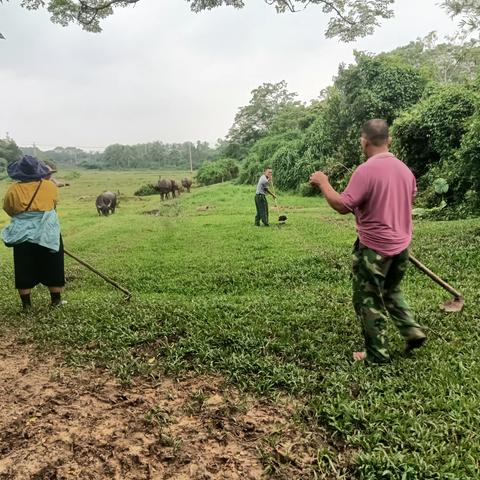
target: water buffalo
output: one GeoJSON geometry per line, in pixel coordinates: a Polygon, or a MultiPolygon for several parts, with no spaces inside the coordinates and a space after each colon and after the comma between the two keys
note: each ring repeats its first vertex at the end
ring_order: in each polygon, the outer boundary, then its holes
{"type": "Polygon", "coordinates": [[[180,196],[180,188],[178,184],[175,180],[159,179],[158,183],[154,187],[155,190],[160,193],[161,198],[162,202],[166,197],[168,199],[169,194],[171,193],[173,198],[177,197],[176,196],[176,191],[180,196]]]}
{"type": "Polygon", "coordinates": [[[168,196],[171,190],[171,181],[164,179],[159,179],[158,183],[154,186],[155,190],[160,193],[160,196],[162,201],[166,198],[168,198],[168,196]]]}
{"type": "Polygon", "coordinates": [[[192,180],[188,178],[184,177],[181,182],[182,186],[186,189],[188,193],[190,193],[190,189],[192,185],[192,180]]]}
{"type": "Polygon", "coordinates": [[[111,213],[115,213],[115,209],[117,205],[117,196],[114,192],[107,191],[99,195],[96,200],[96,206],[98,214],[101,215],[107,216],[111,213]]]}
{"type": "Polygon", "coordinates": [[[176,195],[175,192],[179,193],[178,194],[179,197],[180,195],[180,188],[178,184],[175,180],[170,180],[171,184],[171,190],[172,196],[174,199],[176,195]]]}

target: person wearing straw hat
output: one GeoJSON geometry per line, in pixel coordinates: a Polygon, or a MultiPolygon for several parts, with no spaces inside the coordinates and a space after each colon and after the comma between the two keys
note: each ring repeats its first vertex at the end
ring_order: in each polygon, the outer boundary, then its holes
{"type": "Polygon", "coordinates": [[[4,242],[8,247],[13,247],[15,282],[15,287],[19,292],[24,311],[31,307],[31,289],[40,283],[48,287],[51,297],[51,306],[57,306],[62,304],[61,295],[65,284],[64,269],[64,254],[59,222],[56,210],[58,199],[58,190],[55,184],[49,180],[53,170],[35,157],[26,155],[21,159],[8,165],[7,170],[9,176],[16,181],[8,190],[4,198],[3,210],[11,217],[11,223],[1,231],[1,235],[4,242]]]}
{"type": "Polygon", "coordinates": [[[269,226],[268,203],[266,197],[267,194],[271,195],[274,199],[277,198],[275,194],[269,190],[269,183],[272,177],[272,168],[266,167],[263,174],[260,178],[257,185],[255,200],[256,209],[255,226],[260,226],[260,220],[265,226],[269,226]]]}

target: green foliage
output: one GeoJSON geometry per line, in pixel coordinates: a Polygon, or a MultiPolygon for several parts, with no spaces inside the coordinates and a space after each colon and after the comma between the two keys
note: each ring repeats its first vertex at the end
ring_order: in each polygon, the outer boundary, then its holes
{"type": "MultiPolygon", "coordinates": [[[[325,35],[329,37],[338,37],[343,41],[349,42],[359,37],[363,37],[372,33],[381,19],[391,18],[393,11],[390,7],[394,0],[311,0],[307,2],[303,0],[265,0],[269,5],[273,5],[278,13],[282,13],[287,11],[292,12],[303,9],[308,5],[318,5],[324,14],[329,16],[328,26],[325,35]]],[[[100,22],[114,12],[114,8],[137,4],[141,0],[110,0],[103,2],[96,0],[22,0],[21,5],[29,9],[47,8],[53,22],[65,26],[72,23],[78,23],[85,31],[101,32],[100,22]]],[[[244,0],[187,0],[191,5],[192,11],[198,12],[226,5],[242,9],[245,5],[244,0]]]]}
{"type": "Polygon", "coordinates": [[[417,176],[423,175],[429,167],[439,162],[452,160],[468,127],[467,121],[474,113],[479,101],[478,95],[470,87],[458,85],[434,86],[425,98],[411,109],[407,111],[398,118],[394,124],[392,133],[394,140],[393,148],[398,154],[413,170],[417,176]]]}
{"type": "Polygon", "coordinates": [[[21,158],[22,153],[14,141],[10,137],[5,139],[0,139],[0,174],[5,172],[7,165],[21,158]]]}
{"type": "Polygon", "coordinates": [[[480,4],[478,1],[466,0],[443,0],[442,5],[452,17],[460,17],[460,21],[459,26],[462,31],[467,34],[474,33],[479,33],[480,29],[480,4]]]}
{"type": "Polygon", "coordinates": [[[463,137],[460,148],[456,154],[457,162],[463,166],[459,181],[460,192],[467,196],[465,199],[468,204],[477,207],[477,211],[480,210],[480,120],[480,109],[472,120],[466,133],[463,137]]]}
{"type": "Polygon", "coordinates": [[[152,184],[145,184],[147,185],[143,185],[134,192],[134,196],[147,196],[154,195],[158,193],[152,184]]]}
{"type": "Polygon", "coordinates": [[[208,185],[228,181],[236,178],[239,173],[239,168],[237,163],[232,159],[224,158],[226,159],[221,159],[214,162],[205,162],[198,171],[196,177],[199,184],[204,185],[208,185]]]}
{"type": "Polygon", "coordinates": [[[253,145],[250,149],[239,180],[245,183],[254,183],[266,164],[272,164],[276,186],[282,189],[296,189],[317,169],[328,170],[332,180],[337,187],[345,184],[345,178],[349,168],[360,163],[362,156],[359,141],[361,126],[367,120],[373,118],[384,118],[391,121],[404,109],[418,101],[425,87],[426,80],[421,73],[397,58],[391,58],[387,56],[373,57],[363,54],[356,54],[356,64],[347,68],[341,67],[334,86],[325,90],[323,100],[308,107],[292,104],[279,109],[266,129],[266,136],[253,145]],[[343,167],[337,169],[337,163],[343,167]]]}
{"type": "MultiPolygon", "coordinates": [[[[237,159],[243,159],[251,146],[258,140],[267,134],[274,120],[281,111],[291,113],[291,108],[300,104],[295,101],[296,93],[289,92],[285,80],[274,84],[266,82],[251,92],[252,96],[248,105],[241,107],[235,117],[234,123],[230,129],[226,139],[228,143],[224,151],[225,154],[237,159]]],[[[277,130],[282,128],[279,124],[284,123],[277,119],[277,130]]]]}
{"type": "Polygon", "coordinates": [[[438,178],[433,182],[433,187],[436,193],[439,194],[443,194],[447,193],[449,189],[449,185],[447,181],[443,178],[438,178]]]}
{"type": "Polygon", "coordinates": [[[320,194],[320,192],[318,188],[312,186],[309,182],[304,182],[306,183],[301,183],[299,187],[298,188],[298,193],[303,197],[307,197],[316,196],[320,194]]]}
{"type": "Polygon", "coordinates": [[[89,169],[171,169],[185,169],[190,168],[190,154],[192,159],[192,168],[197,169],[205,160],[214,160],[218,155],[216,149],[210,147],[208,143],[199,141],[195,143],[187,142],[170,144],[161,142],[153,142],[144,144],[130,145],[113,144],[108,146],[103,153],[95,152],[86,152],[81,149],[73,147],[57,147],[53,150],[43,151],[37,148],[22,147],[23,152],[34,156],[46,162],[50,161],[58,165],[71,166],[78,166],[89,169]]]}
{"type": "Polygon", "coordinates": [[[467,41],[462,37],[458,38],[449,38],[448,42],[438,43],[438,36],[436,32],[431,32],[425,37],[412,42],[407,45],[398,48],[389,53],[389,55],[396,55],[402,58],[403,61],[414,67],[422,70],[433,80],[440,83],[462,83],[472,80],[477,73],[480,63],[480,47],[477,40],[471,39],[467,41]]]}
{"type": "Polygon", "coordinates": [[[253,184],[257,182],[259,177],[265,169],[267,167],[272,167],[274,154],[288,142],[299,139],[300,135],[295,129],[287,133],[274,135],[270,135],[256,142],[250,150],[246,160],[243,162],[238,182],[243,183],[253,184]]]}
{"type": "Polygon", "coordinates": [[[45,162],[51,162],[56,165],[71,166],[80,166],[85,163],[90,163],[94,164],[101,161],[101,154],[98,152],[87,152],[79,148],[73,147],[57,147],[52,150],[43,151],[36,147],[22,147],[23,153],[34,156],[39,159],[45,162]]]}
{"type": "Polygon", "coordinates": [[[356,52],[356,64],[346,68],[341,68],[334,85],[343,93],[350,118],[357,126],[372,118],[383,118],[390,124],[406,108],[414,104],[420,99],[427,81],[418,70],[393,56],[381,55],[376,57],[356,52]]]}

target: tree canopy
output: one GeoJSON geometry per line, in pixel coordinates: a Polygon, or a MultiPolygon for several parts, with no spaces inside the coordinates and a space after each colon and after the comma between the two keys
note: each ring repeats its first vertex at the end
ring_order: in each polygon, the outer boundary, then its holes
{"type": "Polygon", "coordinates": [[[8,164],[17,160],[21,157],[22,152],[21,151],[13,140],[7,136],[8,137],[4,139],[0,139],[0,171],[3,172],[8,164]]]}
{"type": "Polygon", "coordinates": [[[285,80],[277,83],[265,83],[255,89],[251,92],[252,96],[249,104],[239,108],[232,126],[227,136],[227,143],[225,147],[225,153],[229,156],[240,159],[243,158],[246,149],[250,148],[256,141],[267,134],[272,123],[281,109],[290,106],[298,105],[300,102],[295,101],[296,93],[289,92],[285,80]]]}
{"type": "MultiPolygon", "coordinates": [[[[325,34],[327,38],[336,37],[345,42],[370,35],[382,20],[390,18],[395,14],[391,8],[396,0],[263,0],[269,5],[275,8],[278,13],[295,12],[314,6],[320,8],[324,14],[330,18],[325,34]]],[[[46,8],[51,15],[51,21],[64,26],[71,24],[79,24],[85,31],[96,32],[101,32],[101,21],[114,13],[115,8],[133,6],[142,0],[21,0],[20,5],[24,8],[31,10],[46,8]]],[[[459,28],[466,34],[477,33],[480,29],[480,0],[444,0],[441,5],[453,18],[459,18],[459,28]]],[[[224,6],[240,9],[245,7],[247,0],[186,0],[190,5],[191,10],[196,13],[224,6]]],[[[11,0],[0,0],[1,4],[11,0]]],[[[0,40],[5,38],[0,32],[0,40]]]]}
{"type": "MultiPolygon", "coordinates": [[[[305,9],[309,5],[318,5],[329,18],[328,26],[325,33],[327,37],[337,37],[346,42],[371,34],[378,25],[380,20],[392,17],[394,12],[389,8],[396,0],[264,0],[267,4],[272,5],[278,13],[295,12],[305,9]]],[[[20,6],[32,10],[46,8],[51,15],[52,22],[65,26],[74,23],[79,24],[85,31],[101,32],[101,21],[114,13],[115,8],[131,6],[136,4],[141,0],[21,0],[20,6]]],[[[244,0],[187,0],[193,12],[199,12],[223,6],[228,6],[236,8],[242,8],[246,5],[244,0]]],[[[1,4],[10,0],[0,0],[1,4]]]]}

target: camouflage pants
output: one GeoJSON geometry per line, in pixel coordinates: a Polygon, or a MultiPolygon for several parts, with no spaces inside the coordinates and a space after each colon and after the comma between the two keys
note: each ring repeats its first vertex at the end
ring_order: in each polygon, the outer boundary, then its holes
{"type": "Polygon", "coordinates": [[[385,258],[372,250],[356,242],[353,253],[353,302],[356,314],[361,324],[364,337],[367,356],[367,362],[384,363],[390,359],[387,347],[386,330],[386,317],[388,313],[403,336],[407,338],[410,327],[420,327],[414,320],[413,313],[404,298],[400,288],[400,284],[406,272],[408,261],[408,249],[395,256],[385,258]]]}

